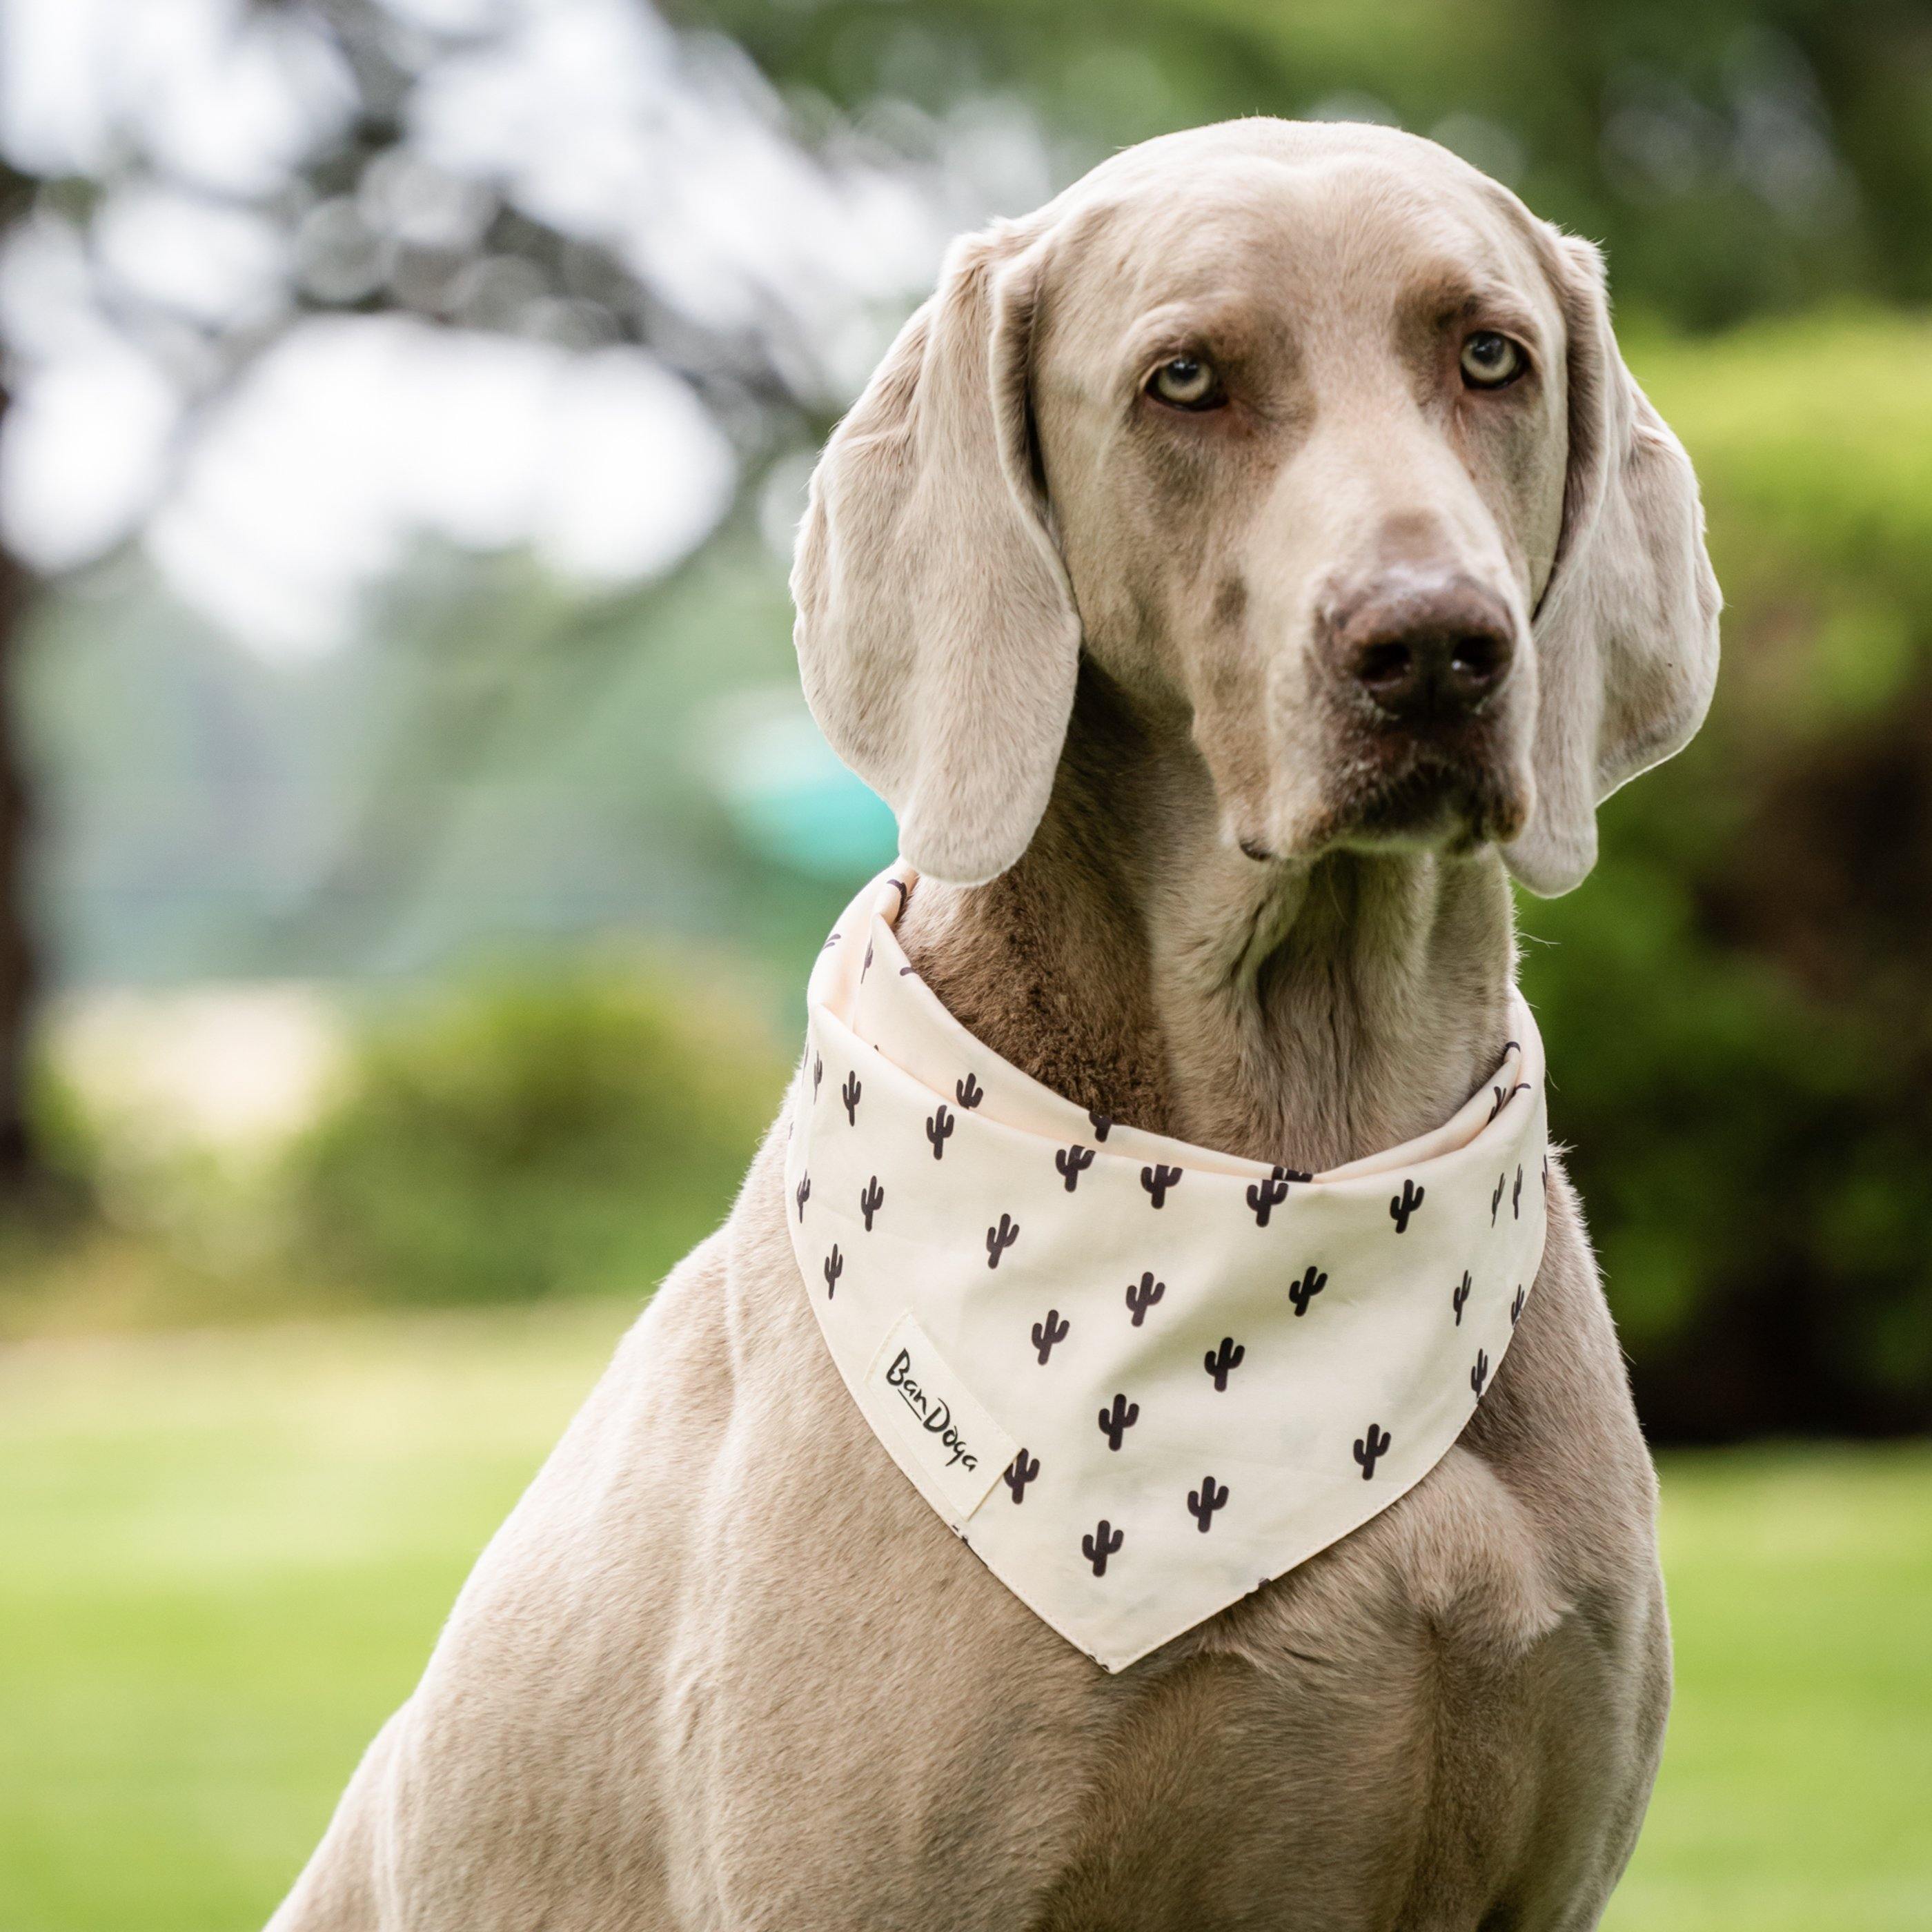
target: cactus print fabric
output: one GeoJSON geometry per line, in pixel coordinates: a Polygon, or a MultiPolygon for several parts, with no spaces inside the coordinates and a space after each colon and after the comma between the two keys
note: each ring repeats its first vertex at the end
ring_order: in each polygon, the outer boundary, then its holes
{"type": "Polygon", "coordinates": [[[806,1056],[790,1102],[786,1214],[802,1281],[833,1360],[881,1445],[926,1500],[1002,1582],[1055,1630],[1109,1670],[1123,1667],[1346,1535],[1418,1482],[1456,1441],[1502,1361],[1534,1284],[1544,1243],[1547,1176],[1542,1045],[1519,995],[1510,1042],[1490,1080],[1444,1126],[1402,1147],[1311,1178],[1183,1143],[1088,1114],[992,1054],[952,1018],[909,966],[893,932],[914,881],[902,865],[872,883],[846,910],[810,978],[806,1056]]]}

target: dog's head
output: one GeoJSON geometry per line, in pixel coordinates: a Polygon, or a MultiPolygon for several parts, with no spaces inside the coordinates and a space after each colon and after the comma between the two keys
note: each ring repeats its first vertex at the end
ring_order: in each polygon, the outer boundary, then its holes
{"type": "Polygon", "coordinates": [[[1705,712],[1716,671],[1718,604],[1691,468],[1617,353],[1597,252],[1540,223],[1508,192],[1432,143],[1382,128],[1250,121],[1161,139],[1117,157],[1035,215],[964,239],[828,446],[816,472],[794,570],[797,640],[809,702],[836,748],[897,810],[905,856],[935,877],[969,884],[998,874],[1024,851],[1050,796],[1083,649],[1146,717],[1185,727],[1212,776],[1224,837],[1258,860],[1298,860],[1346,846],[1500,844],[1517,877],[1540,892],[1568,890],[1594,862],[1598,801],[1687,742],[1705,712]]]}

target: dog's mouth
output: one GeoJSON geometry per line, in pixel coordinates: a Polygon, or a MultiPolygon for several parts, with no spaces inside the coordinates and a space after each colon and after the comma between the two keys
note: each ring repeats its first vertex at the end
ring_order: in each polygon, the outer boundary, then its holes
{"type": "Polygon", "coordinates": [[[1372,795],[1358,806],[1343,828],[1340,843],[1417,845],[1460,855],[1485,844],[1508,842],[1521,831],[1526,813],[1520,801],[1486,776],[1418,770],[1372,795]]]}
{"type": "Polygon", "coordinates": [[[1412,737],[1369,743],[1346,767],[1342,784],[1328,812],[1324,844],[1361,848],[1431,850],[1462,855],[1486,844],[1507,843],[1521,833],[1528,814],[1527,784],[1498,757],[1486,731],[1450,734],[1439,740],[1412,737]]]}
{"type": "Polygon", "coordinates": [[[1298,756],[1285,756],[1274,784],[1245,796],[1238,781],[1225,787],[1234,804],[1224,815],[1224,837],[1250,860],[1263,864],[1304,863],[1336,852],[1469,854],[1485,846],[1508,844],[1522,834],[1534,801],[1533,782],[1519,717],[1512,707],[1498,703],[1457,717],[1398,721],[1365,714],[1364,706],[1336,706],[1323,737],[1298,756]]]}

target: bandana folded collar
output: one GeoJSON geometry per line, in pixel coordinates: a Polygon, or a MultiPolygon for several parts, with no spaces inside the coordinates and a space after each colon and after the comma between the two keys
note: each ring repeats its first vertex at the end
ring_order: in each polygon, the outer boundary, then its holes
{"type": "Polygon", "coordinates": [[[931,1506],[1006,1586],[1047,1624],[1109,1670],[1123,1667],[1350,1533],[1420,1480],[1456,1440],[1507,1349],[1539,1266],[1546,1233],[1546,1134],[1541,1042],[1526,1005],[1513,994],[1513,1039],[1492,1079],[1444,1126],[1402,1146],[1312,1177],[1198,1148],[1088,1113],[992,1053],[954,1019],[908,965],[893,931],[913,879],[902,866],[874,880],[848,907],[810,976],[806,1058],[789,1120],[787,1220],[808,1298],[836,1364],[878,1440],[931,1506]]]}

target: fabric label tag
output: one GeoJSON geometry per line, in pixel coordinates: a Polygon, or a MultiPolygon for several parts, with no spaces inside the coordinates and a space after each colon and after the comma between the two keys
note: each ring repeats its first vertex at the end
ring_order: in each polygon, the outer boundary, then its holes
{"type": "Polygon", "coordinates": [[[998,1424],[944,1360],[922,1327],[909,1312],[902,1316],[876,1354],[866,1378],[868,1391],[890,1415],[918,1467],[962,1521],[970,1516],[1017,1454],[1018,1445],[998,1424]]]}

